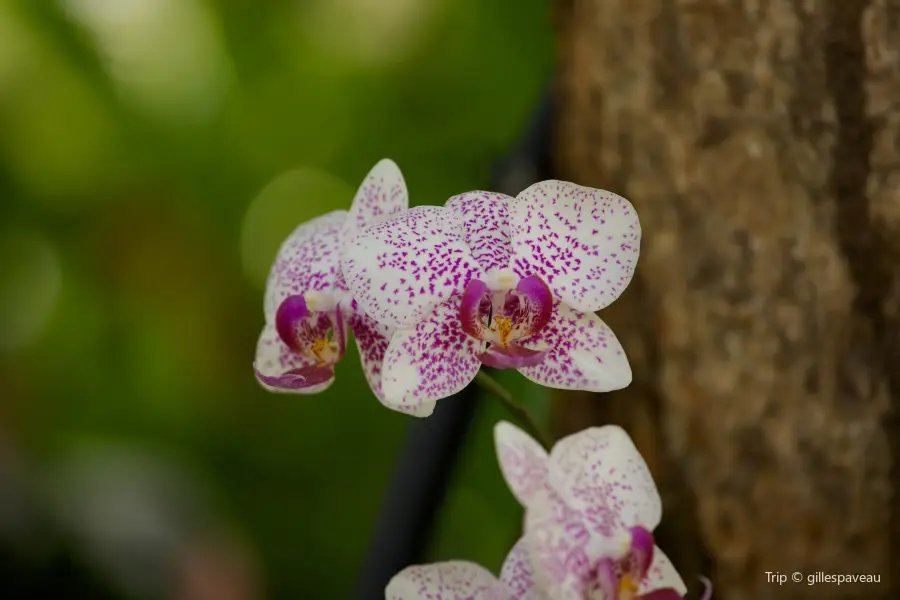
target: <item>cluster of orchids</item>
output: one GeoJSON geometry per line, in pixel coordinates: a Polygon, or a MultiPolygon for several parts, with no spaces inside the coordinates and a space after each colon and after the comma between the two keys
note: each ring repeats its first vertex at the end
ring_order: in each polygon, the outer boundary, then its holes
{"type": "MultiPolygon", "coordinates": [[[[617,194],[554,180],[536,183],[515,197],[477,190],[452,197],[442,206],[409,207],[406,185],[397,164],[386,159],[376,164],[363,181],[348,211],[335,211],[299,225],[281,246],[267,280],[264,302],[265,324],[257,346],[254,369],[259,383],[272,391],[313,395],[331,386],[352,330],[369,388],[384,406],[419,418],[431,415],[438,400],[456,394],[480,376],[481,366],[517,370],[527,379],[550,388],[606,392],[629,386],[633,376],[623,348],[611,330],[595,313],[612,303],[630,282],[639,256],[641,230],[633,205],[617,194]]],[[[564,438],[549,449],[512,424],[501,421],[494,430],[500,469],[525,513],[523,535],[510,551],[498,578],[479,565],[462,561],[410,566],[395,576],[386,587],[386,600],[466,599],[482,600],[677,600],[687,592],[684,582],[654,541],[652,532],[661,519],[661,501],[648,468],[628,434],[617,426],[594,427],[564,438]]]]}

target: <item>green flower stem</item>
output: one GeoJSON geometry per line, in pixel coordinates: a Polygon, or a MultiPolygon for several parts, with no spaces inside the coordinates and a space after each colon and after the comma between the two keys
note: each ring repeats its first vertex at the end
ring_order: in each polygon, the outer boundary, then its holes
{"type": "Polygon", "coordinates": [[[542,432],[535,422],[527,408],[515,400],[509,391],[483,370],[479,370],[474,381],[484,390],[496,397],[499,401],[513,416],[525,430],[549,452],[551,445],[548,439],[542,432]]]}

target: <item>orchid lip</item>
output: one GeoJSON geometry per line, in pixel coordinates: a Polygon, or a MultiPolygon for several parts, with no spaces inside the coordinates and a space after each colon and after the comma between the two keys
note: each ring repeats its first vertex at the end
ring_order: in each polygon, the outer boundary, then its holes
{"type": "Polygon", "coordinates": [[[521,279],[509,269],[502,269],[488,274],[485,281],[473,278],[464,291],[460,309],[460,319],[463,330],[469,335],[490,344],[481,358],[483,363],[498,368],[519,368],[541,364],[546,352],[526,349],[518,343],[543,329],[550,320],[553,303],[552,293],[546,283],[536,275],[521,279]]]}
{"type": "Polygon", "coordinates": [[[288,296],[277,309],[275,326],[280,338],[290,349],[314,361],[316,367],[322,368],[337,363],[342,357],[345,351],[346,339],[344,321],[340,304],[333,295],[320,292],[308,292],[301,295],[288,296]]]}

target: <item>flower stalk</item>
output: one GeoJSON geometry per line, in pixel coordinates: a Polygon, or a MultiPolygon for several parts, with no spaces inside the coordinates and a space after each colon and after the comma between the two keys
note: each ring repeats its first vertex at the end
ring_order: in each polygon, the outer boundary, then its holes
{"type": "Polygon", "coordinates": [[[507,389],[483,370],[480,370],[475,377],[475,381],[481,388],[495,397],[511,414],[535,440],[539,442],[545,450],[549,451],[552,446],[549,440],[543,433],[531,415],[527,408],[517,401],[507,389]]]}

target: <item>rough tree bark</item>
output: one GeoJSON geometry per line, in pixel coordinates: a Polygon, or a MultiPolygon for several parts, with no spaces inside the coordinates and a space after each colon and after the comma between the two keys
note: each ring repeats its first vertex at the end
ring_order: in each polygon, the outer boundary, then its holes
{"type": "Polygon", "coordinates": [[[600,314],[617,331],[631,359],[636,379],[630,388],[610,395],[566,398],[557,417],[560,435],[592,423],[621,422],[633,433],[661,483],[665,505],[661,542],[692,583],[697,572],[713,573],[717,599],[900,598],[900,535],[896,494],[900,489],[897,413],[900,395],[900,0],[559,0],[560,76],[557,158],[560,178],[617,191],[634,202],[643,224],[642,253],[634,282],[619,301],[600,314]],[[792,584],[794,573],[879,573],[881,585],[792,584]],[[782,587],[767,581],[766,571],[780,571],[790,577],[782,587]]]}

